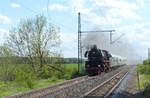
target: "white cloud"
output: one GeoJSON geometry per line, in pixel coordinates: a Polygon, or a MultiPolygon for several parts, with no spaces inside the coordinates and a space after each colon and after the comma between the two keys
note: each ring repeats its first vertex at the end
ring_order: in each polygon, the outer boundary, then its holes
{"type": "Polygon", "coordinates": [[[62,45],[61,45],[63,50],[62,50],[65,55],[65,57],[77,57],[77,34],[73,33],[61,33],[61,35],[62,45]]]}
{"type": "Polygon", "coordinates": [[[69,9],[68,8],[68,7],[63,5],[57,4],[51,4],[53,5],[49,5],[48,9],[51,10],[57,10],[61,11],[69,9]]]}
{"type": "Polygon", "coordinates": [[[145,36],[148,36],[149,31],[148,31],[149,29],[145,27],[147,25],[149,24],[147,23],[143,23],[144,26],[141,24],[140,23],[138,27],[137,24],[129,25],[124,23],[135,21],[138,20],[138,21],[142,19],[140,15],[136,11],[143,7],[144,3],[144,1],[142,0],[137,0],[130,2],[125,1],[121,0],[72,0],[71,2],[71,6],[74,14],[76,14],[79,12],[81,12],[82,18],[82,22],[88,23],[98,27],[101,25],[120,25],[124,25],[117,28],[117,31],[121,33],[125,33],[126,35],[126,36],[130,42],[134,42],[138,40],[147,40],[150,38],[145,38],[145,36]],[[88,5],[87,2],[89,3],[90,1],[90,6],[86,6],[88,5]],[[79,6],[76,6],[77,5],[79,6]]]}
{"type": "Polygon", "coordinates": [[[70,5],[71,9],[72,7],[73,13],[78,14],[76,13],[81,12],[83,19],[83,21],[90,22],[91,24],[98,25],[108,25],[108,21],[109,23],[109,25],[122,24],[124,22],[131,20],[139,20],[141,19],[140,15],[135,12],[144,5],[144,2],[142,0],[138,0],[133,2],[129,2],[121,0],[72,0],[70,5]],[[88,5],[89,2],[90,4],[90,6],[86,6],[88,5]]]}
{"type": "Polygon", "coordinates": [[[11,23],[11,19],[8,17],[1,14],[0,15],[0,22],[4,24],[10,24],[11,23]]]}
{"type": "Polygon", "coordinates": [[[11,6],[11,7],[16,8],[20,8],[21,6],[20,5],[16,3],[12,3],[11,6]]]}
{"type": "MultiPolygon", "coordinates": [[[[81,15],[82,23],[84,23],[92,25],[96,27],[104,26],[111,25],[116,25],[120,27],[115,28],[119,34],[114,34],[113,36],[115,40],[115,37],[123,33],[125,33],[125,36],[129,42],[133,45],[133,44],[139,46],[140,48],[140,46],[144,45],[139,43],[141,42],[147,45],[150,41],[149,37],[150,31],[148,27],[150,26],[150,23],[144,23],[146,22],[136,24],[135,21],[137,22],[142,20],[142,17],[136,12],[144,6],[144,1],[142,0],[135,0],[128,2],[128,0],[70,0],[69,3],[70,12],[71,12],[76,15],[77,15],[78,12],[81,12],[81,15]]],[[[65,39],[65,43],[71,47],[74,47],[73,41],[72,39],[74,38],[67,35],[68,36],[66,40],[65,38],[62,39],[65,39]],[[67,39],[69,40],[67,42],[67,39]]],[[[71,49],[70,50],[71,52],[71,49]]]]}
{"type": "Polygon", "coordinates": [[[144,0],[136,0],[138,6],[139,6],[143,7],[144,5],[144,0]]]}
{"type": "Polygon", "coordinates": [[[106,7],[119,8],[125,8],[132,9],[132,8],[136,9],[137,7],[135,4],[126,2],[125,1],[117,0],[102,0],[104,1],[98,0],[92,0],[99,6],[106,6],[104,7],[108,6],[106,7]]]}
{"type": "Polygon", "coordinates": [[[141,54],[144,52],[140,49],[146,48],[146,50],[149,46],[150,48],[150,37],[149,39],[150,32],[149,28],[150,26],[150,22],[142,22],[144,23],[129,25],[127,25],[119,28],[118,31],[121,33],[125,33],[126,35],[126,37],[133,46],[136,46],[136,49],[141,52],[139,53],[141,54]]]}

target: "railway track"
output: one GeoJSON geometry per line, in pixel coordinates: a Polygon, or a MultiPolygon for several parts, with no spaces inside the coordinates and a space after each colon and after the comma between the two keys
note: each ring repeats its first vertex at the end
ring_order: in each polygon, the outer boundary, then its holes
{"type": "Polygon", "coordinates": [[[54,92],[61,91],[59,90],[67,88],[71,86],[87,80],[96,78],[96,76],[94,77],[90,77],[86,75],[86,76],[79,77],[74,79],[65,81],[66,82],[61,83],[51,86],[43,88],[36,90],[31,91],[23,93],[17,94],[10,96],[4,97],[7,98],[38,98],[43,97],[54,92]]]}
{"type": "MultiPolygon", "coordinates": [[[[82,97],[85,93],[89,91],[98,85],[104,82],[104,81],[110,79],[108,78],[114,76],[114,72],[115,74],[120,72],[123,68],[124,67],[120,67],[118,68],[117,68],[111,72],[106,74],[104,73],[101,74],[101,75],[89,77],[90,76],[84,76],[80,77],[70,80],[64,81],[66,82],[61,83],[51,86],[35,90],[27,92],[14,95],[5,97],[3,98],[78,98],[82,97]]],[[[125,66],[124,68],[126,68],[125,66]]]]}
{"type": "Polygon", "coordinates": [[[120,72],[114,75],[114,76],[107,80],[102,83],[96,87],[94,88],[90,91],[86,93],[83,97],[84,98],[109,98],[109,97],[115,89],[126,76],[128,74],[128,70],[124,70],[120,72]]]}

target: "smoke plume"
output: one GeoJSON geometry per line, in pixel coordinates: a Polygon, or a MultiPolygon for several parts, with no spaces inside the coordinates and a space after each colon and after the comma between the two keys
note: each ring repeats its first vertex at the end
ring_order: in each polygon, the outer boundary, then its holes
{"type": "MultiPolygon", "coordinates": [[[[110,40],[109,36],[110,37],[109,33],[104,33],[100,32],[96,33],[92,32],[90,33],[88,33],[83,39],[83,49],[84,51],[89,50],[91,46],[95,44],[99,49],[103,49],[108,51],[112,54],[117,55],[123,57],[127,59],[128,63],[133,63],[133,62],[135,63],[137,59],[137,53],[136,53],[134,48],[130,45],[126,37],[124,36],[123,36],[118,40],[111,44],[110,45],[110,40]]],[[[112,39],[112,41],[116,40],[119,36],[121,34],[113,34],[112,39]]]]}

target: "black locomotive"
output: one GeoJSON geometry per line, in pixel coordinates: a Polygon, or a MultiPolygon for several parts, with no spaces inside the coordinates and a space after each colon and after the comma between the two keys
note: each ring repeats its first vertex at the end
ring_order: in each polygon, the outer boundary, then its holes
{"type": "Polygon", "coordinates": [[[85,57],[89,58],[88,59],[85,63],[85,67],[86,71],[88,74],[89,75],[97,75],[102,73],[100,72],[107,72],[111,71],[110,62],[110,58],[112,57],[110,53],[108,51],[104,50],[98,49],[96,45],[93,45],[93,46],[90,50],[85,52],[85,57]]]}

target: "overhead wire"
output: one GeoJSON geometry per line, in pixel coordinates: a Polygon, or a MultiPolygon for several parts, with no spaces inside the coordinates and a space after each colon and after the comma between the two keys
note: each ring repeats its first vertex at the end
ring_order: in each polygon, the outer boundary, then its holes
{"type": "Polygon", "coordinates": [[[49,17],[49,12],[48,14],[49,8],[49,0],[47,0],[47,10],[46,8],[47,14],[48,19],[49,17]]]}
{"type": "MultiPolygon", "coordinates": [[[[118,27],[117,24],[116,24],[114,19],[107,19],[107,17],[106,17],[102,14],[108,23],[109,23],[110,21],[111,25],[110,24],[111,28],[117,28],[118,27]]],[[[104,0],[105,5],[106,4],[106,0],[104,0]]],[[[113,15],[114,17],[114,13],[110,13],[113,15]]],[[[115,31],[117,33],[118,33],[116,29],[115,31]]],[[[123,33],[122,35],[124,35],[123,33]]],[[[101,8],[100,9],[101,11],[101,8]]]]}
{"type": "MultiPolygon", "coordinates": [[[[54,23],[50,23],[53,25],[58,27],[61,26],[70,30],[73,30],[73,28],[68,27],[62,24],[61,25],[59,21],[59,23],[55,21],[53,21],[49,16],[50,16],[49,13],[49,0],[47,0],[47,4],[46,7],[47,5],[46,11],[47,9],[47,15],[49,19],[51,19],[51,21],[55,22],[54,23]]],[[[19,4],[25,9],[33,13],[34,14],[38,14],[38,12],[29,7],[18,1],[10,0],[8,1],[11,3],[13,2],[11,1],[18,3],[19,4]]]]}
{"type": "Polygon", "coordinates": [[[11,4],[12,2],[12,1],[17,3],[21,5],[22,7],[31,12],[35,14],[37,14],[37,12],[23,4],[23,3],[16,1],[12,0],[8,0],[10,1],[11,4]]]}
{"type": "MultiPolygon", "coordinates": [[[[110,50],[112,45],[113,47],[120,44],[118,44],[120,40],[122,44],[121,38],[125,36],[125,33],[119,32],[117,31],[119,30],[115,30],[115,35],[111,38],[113,39],[110,45],[110,50]]],[[[111,20],[111,26],[110,24],[111,28],[113,28],[117,29],[118,27],[117,23],[115,23],[115,21],[116,17],[112,17],[115,19],[109,19],[110,22],[111,20]]],[[[117,14],[112,12],[112,14],[111,12],[112,16],[117,16],[115,15],[117,14]]],[[[105,5],[106,4],[106,0],[104,0],[105,5]]]]}
{"type": "MultiPolygon", "coordinates": [[[[74,31],[74,28],[72,27],[65,26],[64,24],[60,24],[60,23],[59,21],[58,23],[55,19],[55,21],[50,17],[49,12],[49,5],[50,1],[48,0],[47,1],[46,8],[47,6],[46,10],[47,12],[47,16],[50,20],[51,19],[52,22],[55,22],[50,24],[54,25],[58,27],[61,26],[64,28],[68,29],[72,31],[74,31]]],[[[60,21],[62,22],[61,23],[66,23],[64,22],[60,21]]],[[[71,26],[71,25],[70,24],[70,26],[71,26]]]]}
{"type": "MultiPolygon", "coordinates": [[[[102,10],[101,7],[100,7],[96,4],[95,4],[100,11],[101,16],[104,18],[105,22],[109,24],[110,22],[110,20],[105,16],[107,15],[104,15],[102,10]]],[[[106,4],[105,0],[104,0],[104,4],[106,4]]],[[[111,25],[110,25],[111,27],[113,26],[111,25]]]]}

